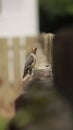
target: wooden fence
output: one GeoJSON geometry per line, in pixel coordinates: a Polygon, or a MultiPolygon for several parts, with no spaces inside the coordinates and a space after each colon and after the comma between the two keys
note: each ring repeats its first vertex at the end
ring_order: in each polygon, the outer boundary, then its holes
{"type": "MultiPolygon", "coordinates": [[[[41,39],[41,34],[40,36],[36,37],[18,38],[19,37],[15,38],[0,38],[0,100],[4,99],[7,102],[5,103],[9,102],[10,99],[9,94],[10,87],[14,87],[18,84],[22,77],[23,73],[24,66],[25,60],[25,59],[27,55],[31,50],[32,47],[38,47],[37,62],[37,66],[46,66],[48,64],[47,59],[47,49],[49,41],[48,39],[50,35],[45,34],[43,35],[42,36],[43,36],[43,40],[41,42],[40,38],[41,39]],[[44,37],[47,36],[46,38],[44,37]]],[[[50,52],[49,53],[50,55],[50,52]]]]}

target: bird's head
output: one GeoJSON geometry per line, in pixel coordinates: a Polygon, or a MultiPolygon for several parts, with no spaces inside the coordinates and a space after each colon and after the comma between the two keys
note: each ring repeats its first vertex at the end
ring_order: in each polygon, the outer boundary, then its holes
{"type": "Polygon", "coordinates": [[[35,54],[36,54],[37,48],[32,48],[32,53],[35,54]]]}

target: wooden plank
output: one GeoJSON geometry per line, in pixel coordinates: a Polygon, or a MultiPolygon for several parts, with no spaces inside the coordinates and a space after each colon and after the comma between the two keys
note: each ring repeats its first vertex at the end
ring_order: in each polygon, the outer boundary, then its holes
{"type": "Polygon", "coordinates": [[[14,70],[15,80],[15,84],[17,84],[19,82],[20,78],[20,51],[19,53],[20,47],[19,42],[19,38],[13,38],[13,42],[14,56],[14,70]]]}
{"type": "Polygon", "coordinates": [[[9,92],[8,77],[8,52],[7,43],[7,39],[5,38],[2,39],[0,39],[0,66],[1,64],[0,69],[0,73],[1,71],[0,75],[2,79],[3,83],[1,87],[2,88],[1,93],[2,91],[2,96],[1,94],[3,101],[6,103],[4,104],[8,104],[9,100],[8,94],[9,96],[8,92],[9,92]]]}

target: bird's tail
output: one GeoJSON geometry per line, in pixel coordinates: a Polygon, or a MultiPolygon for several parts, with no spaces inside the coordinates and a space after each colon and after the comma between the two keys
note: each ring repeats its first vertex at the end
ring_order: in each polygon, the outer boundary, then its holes
{"type": "Polygon", "coordinates": [[[28,69],[24,69],[23,79],[25,77],[28,72],[28,69]]]}

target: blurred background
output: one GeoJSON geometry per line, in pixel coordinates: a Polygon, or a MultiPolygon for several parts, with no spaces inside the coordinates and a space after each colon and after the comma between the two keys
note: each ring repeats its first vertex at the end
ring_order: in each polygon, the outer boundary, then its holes
{"type": "MultiPolygon", "coordinates": [[[[63,27],[66,27],[73,24],[73,1],[71,0],[0,0],[0,115],[5,118],[9,120],[10,119],[15,115],[14,103],[17,92],[20,95],[23,90],[21,89],[15,89],[16,87],[19,88],[23,73],[25,61],[27,56],[31,50],[32,47],[36,47],[38,48],[37,57],[37,62],[36,66],[41,68],[47,66],[47,65],[52,63],[51,58],[51,53],[52,39],[56,32],[63,27]]],[[[60,124],[58,129],[64,129],[68,126],[70,130],[70,126],[69,109],[66,103],[62,103],[61,101],[62,99],[56,103],[57,102],[52,101],[55,103],[48,109],[53,109],[55,115],[57,110],[60,114],[59,119],[62,114],[64,117],[61,117],[61,119],[58,123],[63,123],[61,124],[60,124]],[[54,109],[55,104],[58,105],[54,109]],[[63,109],[64,109],[63,113],[61,113],[63,111],[59,111],[63,109]],[[66,111],[68,112],[64,115],[64,114],[66,111]],[[64,118],[64,121],[61,120],[64,118]]],[[[47,122],[47,127],[46,129],[55,129],[53,128],[51,128],[52,124],[50,127],[47,122]]],[[[53,94],[49,97],[53,100],[54,99],[53,94]]],[[[3,130],[2,127],[5,125],[1,125],[1,130],[3,130]]],[[[56,97],[56,101],[59,98],[61,97],[56,97]]],[[[54,120],[53,122],[53,127],[55,123],[55,121],[54,120]]],[[[1,118],[1,122],[0,124],[2,124],[2,119],[1,118]]],[[[40,128],[45,130],[45,129],[46,128],[40,128]]],[[[50,120],[51,119],[51,115],[49,119],[50,120]]],[[[6,121],[3,121],[5,123],[6,125],[6,121]]],[[[56,123],[59,120],[57,119],[56,123]]],[[[35,94],[36,90],[34,90],[35,94]]],[[[54,127],[56,128],[57,126],[54,127]]]]}

